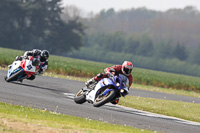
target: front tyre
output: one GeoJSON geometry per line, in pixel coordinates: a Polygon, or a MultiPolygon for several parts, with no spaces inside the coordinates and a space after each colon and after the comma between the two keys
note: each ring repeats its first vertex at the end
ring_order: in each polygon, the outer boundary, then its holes
{"type": "Polygon", "coordinates": [[[95,100],[93,104],[94,107],[99,107],[111,101],[115,96],[115,91],[113,90],[109,91],[108,93],[103,96],[98,96],[95,100]]]}
{"type": "Polygon", "coordinates": [[[86,96],[84,94],[83,90],[81,90],[75,95],[74,100],[77,104],[82,104],[82,103],[86,102],[86,96]]]}
{"type": "Polygon", "coordinates": [[[8,78],[4,79],[8,82],[15,81],[17,80],[19,76],[24,75],[25,71],[24,73],[23,69],[22,69],[17,72],[13,74],[8,78]]]}

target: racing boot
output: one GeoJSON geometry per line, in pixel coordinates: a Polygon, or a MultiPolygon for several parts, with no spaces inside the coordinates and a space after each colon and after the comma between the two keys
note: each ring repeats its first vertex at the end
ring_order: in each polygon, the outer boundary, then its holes
{"type": "Polygon", "coordinates": [[[96,82],[93,77],[92,79],[91,77],[91,79],[85,82],[85,84],[87,87],[96,82]]]}
{"type": "Polygon", "coordinates": [[[34,80],[36,76],[35,75],[31,75],[31,76],[26,79],[28,80],[34,80]]]}
{"type": "Polygon", "coordinates": [[[21,79],[18,81],[21,83],[24,81],[21,79]]]}
{"type": "Polygon", "coordinates": [[[12,65],[13,64],[8,65],[8,69],[9,69],[13,66],[12,65]]]}
{"type": "Polygon", "coordinates": [[[19,61],[17,60],[22,61],[23,57],[21,56],[17,56],[16,59],[16,61],[19,61]]]}
{"type": "Polygon", "coordinates": [[[110,103],[114,104],[118,104],[119,100],[119,98],[117,98],[110,103]]]}

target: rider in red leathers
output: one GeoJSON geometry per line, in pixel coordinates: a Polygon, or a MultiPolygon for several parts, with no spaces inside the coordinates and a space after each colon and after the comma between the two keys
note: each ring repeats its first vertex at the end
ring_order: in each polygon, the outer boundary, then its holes
{"type": "MultiPolygon", "coordinates": [[[[105,69],[104,70],[105,73],[101,73],[97,74],[98,75],[89,80],[85,83],[86,85],[87,86],[88,86],[94,83],[99,81],[104,78],[108,78],[113,72],[115,76],[116,75],[122,74],[128,77],[129,81],[129,85],[128,89],[129,89],[133,81],[133,76],[132,78],[131,72],[133,68],[133,67],[132,63],[128,61],[123,61],[125,62],[121,65],[117,65],[110,67],[109,67],[105,69]]],[[[114,102],[113,104],[117,104],[119,101],[118,97],[114,102]]]]}

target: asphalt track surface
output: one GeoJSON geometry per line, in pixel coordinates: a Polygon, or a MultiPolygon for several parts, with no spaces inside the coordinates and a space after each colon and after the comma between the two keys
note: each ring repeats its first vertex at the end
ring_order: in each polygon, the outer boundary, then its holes
{"type": "MultiPolygon", "coordinates": [[[[200,133],[200,123],[182,120],[182,119],[155,114],[133,109],[111,104],[107,104],[101,107],[97,108],[93,107],[92,104],[86,103],[81,105],[74,103],[73,98],[74,94],[84,86],[84,82],[75,81],[64,79],[54,78],[42,76],[38,76],[34,81],[30,81],[26,80],[22,83],[7,83],[3,78],[7,71],[0,70],[0,102],[12,103],[13,104],[25,106],[29,106],[40,109],[46,109],[50,111],[55,111],[64,114],[82,117],[89,119],[104,121],[111,123],[124,125],[144,129],[148,129],[154,131],[158,131],[172,133],[200,133]]],[[[193,102],[200,103],[200,99],[191,97],[173,95],[162,93],[133,89],[131,89],[130,94],[135,96],[156,98],[161,99],[175,100],[187,102],[193,102]]]]}

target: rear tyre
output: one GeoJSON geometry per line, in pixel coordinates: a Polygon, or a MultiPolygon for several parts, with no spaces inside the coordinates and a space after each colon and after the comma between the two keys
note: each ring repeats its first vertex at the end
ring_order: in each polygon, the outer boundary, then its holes
{"type": "Polygon", "coordinates": [[[23,69],[22,69],[17,72],[13,74],[8,78],[6,80],[7,82],[16,81],[17,80],[19,76],[24,75],[25,71],[24,73],[23,69]]]}
{"type": "Polygon", "coordinates": [[[115,91],[113,90],[109,91],[108,93],[103,96],[98,96],[95,100],[93,104],[94,107],[99,107],[111,101],[115,96],[115,91]]]}
{"type": "Polygon", "coordinates": [[[82,103],[86,102],[86,96],[84,94],[83,90],[81,90],[75,95],[74,100],[77,104],[84,104],[82,103]]]}

